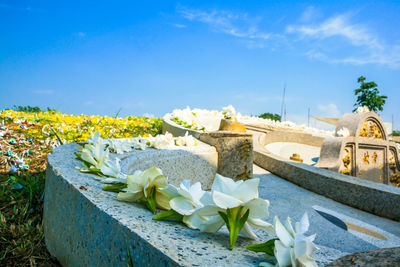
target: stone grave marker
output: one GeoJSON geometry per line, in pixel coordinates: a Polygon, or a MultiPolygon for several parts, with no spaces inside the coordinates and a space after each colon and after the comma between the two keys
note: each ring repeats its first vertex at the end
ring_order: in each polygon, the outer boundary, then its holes
{"type": "Polygon", "coordinates": [[[397,144],[388,140],[386,130],[380,117],[374,112],[366,112],[362,113],[355,113],[345,114],[339,121],[336,128],[335,137],[325,139],[322,145],[321,152],[317,167],[329,169],[340,173],[358,177],[364,179],[385,184],[396,186],[400,186],[400,174],[399,153],[397,144]]]}

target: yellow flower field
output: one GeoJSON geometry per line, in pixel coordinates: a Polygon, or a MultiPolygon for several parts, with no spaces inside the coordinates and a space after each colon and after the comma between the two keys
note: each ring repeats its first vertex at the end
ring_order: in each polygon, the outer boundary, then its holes
{"type": "Polygon", "coordinates": [[[45,173],[47,162],[47,155],[56,147],[62,144],[86,141],[92,132],[100,132],[103,138],[128,138],[140,136],[156,135],[161,132],[162,119],[145,118],[131,116],[124,118],[119,117],[76,115],[70,115],[52,111],[28,112],[9,110],[2,110],[0,114],[0,258],[0,266],[59,266],[56,260],[51,258],[44,244],[43,227],[42,219],[45,177],[45,173]]]}

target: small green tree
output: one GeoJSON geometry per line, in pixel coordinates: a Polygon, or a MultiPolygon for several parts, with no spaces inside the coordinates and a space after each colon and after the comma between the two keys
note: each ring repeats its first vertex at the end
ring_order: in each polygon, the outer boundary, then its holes
{"type": "Polygon", "coordinates": [[[362,76],[361,75],[358,79],[358,83],[360,83],[360,88],[355,89],[355,94],[357,97],[356,104],[354,104],[355,108],[353,111],[357,110],[357,107],[367,106],[371,111],[375,111],[375,112],[383,110],[383,106],[386,102],[387,96],[381,95],[380,96],[379,91],[375,82],[365,82],[366,77],[362,76]]]}
{"type": "Polygon", "coordinates": [[[281,116],[277,114],[269,113],[264,113],[258,116],[259,117],[265,119],[270,119],[274,121],[281,121],[281,116]]]}

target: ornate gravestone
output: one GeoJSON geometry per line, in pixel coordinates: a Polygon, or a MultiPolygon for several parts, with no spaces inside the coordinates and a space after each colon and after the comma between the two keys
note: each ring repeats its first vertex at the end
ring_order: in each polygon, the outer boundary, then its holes
{"type": "Polygon", "coordinates": [[[335,137],[325,139],[322,145],[321,152],[317,167],[329,169],[340,173],[358,177],[377,182],[396,186],[400,186],[400,174],[399,151],[396,143],[388,141],[385,127],[384,127],[381,119],[375,112],[366,112],[362,113],[357,113],[345,114],[339,121],[336,128],[335,137]]]}

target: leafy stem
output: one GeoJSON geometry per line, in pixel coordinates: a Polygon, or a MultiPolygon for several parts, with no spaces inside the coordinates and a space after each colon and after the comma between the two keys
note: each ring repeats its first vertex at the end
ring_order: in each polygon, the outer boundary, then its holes
{"type": "Polygon", "coordinates": [[[150,190],[150,191],[147,197],[146,196],[146,200],[138,200],[137,202],[141,204],[143,204],[154,214],[156,214],[156,188],[154,185],[150,190]]]}
{"type": "Polygon", "coordinates": [[[228,208],[226,213],[222,212],[223,211],[218,212],[219,214],[225,222],[230,234],[230,244],[229,249],[232,250],[237,240],[238,235],[241,229],[242,229],[248,218],[250,210],[248,208],[246,212],[245,212],[243,216],[241,215],[244,207],[240,205],[240,207],[231,208],[231,209],[228,208]]]}
{"type": "Polygon", "coordinates": [[[171,210],[166,211],[154,217],[153,216],[153,220],[169,220],[182,221],[183,217],[184,216],[178,213],[174,210],[171,209],[171,210]]]}

